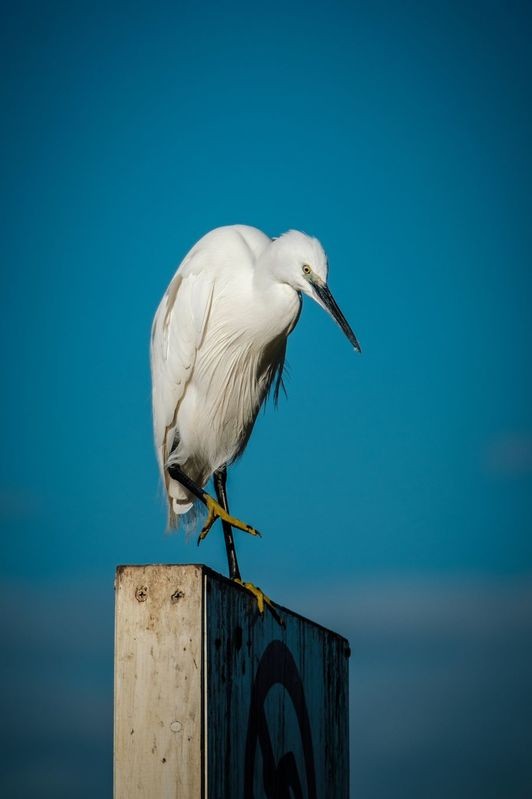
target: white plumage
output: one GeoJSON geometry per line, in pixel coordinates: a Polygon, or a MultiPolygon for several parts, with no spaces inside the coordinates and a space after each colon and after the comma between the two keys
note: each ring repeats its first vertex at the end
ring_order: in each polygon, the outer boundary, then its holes
{"type": "Polygon", "coordinates": [[[169,526],[176,526],[179,516],[188,512],[196,499],[185,487],[168,475],[167,467],[176,464],[198,487],[203,487],[214,472],[231,463],[245,448],[260,407],[271,388],[279,388],[284,363],[287,337],[297,322],[301,305],[301,293],[308,294],[332,314],[358,350],[358,343],[326,287],[327,259],[318,240],[293,230],[273,240],[256,228],[240,225],[217,228],[204,236],[189,252],[177,270],[156,312],[152,332],[151,356],[155,445],[168,500],[169,526]]]}

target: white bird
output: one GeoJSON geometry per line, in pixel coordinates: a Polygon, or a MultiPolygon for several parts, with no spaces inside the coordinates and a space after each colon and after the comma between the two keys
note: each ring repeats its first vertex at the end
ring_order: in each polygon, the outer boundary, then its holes
{"type": "Polygon", "coordinates": [[[326,255],[319,241],[301,232],[292,230],[273,240],[257,228],[241,225],[216,228],[199,240],[182,261],[159,305],[152,327],[151,358],[155,446],[168,503],[168,524],[175,528],[181,516],[190,512],[198,500],[207,506],[208,518],[198,541],[204,538],[217,517],[222,519],[230,577],[241,582],[232,533],[232,526],[258,536],[255,529],[230,515],[226,495],[226,468],[244,451],[260,408],[271,389],[277,395],[281,386],[287,339],[299,319],[302,293],[311,297],[336,320],[356,350],[361,351],[357,339],[337,305],[326,283],[328,270],[326,255]],[[214,479],[217,501],[203,490],[211,475],[214,479]]]}

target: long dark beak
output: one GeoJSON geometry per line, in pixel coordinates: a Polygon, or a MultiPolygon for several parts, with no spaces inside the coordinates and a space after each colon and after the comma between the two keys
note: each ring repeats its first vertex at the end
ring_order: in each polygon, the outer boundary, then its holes
{"type": "Polygon", "coordinates": [[[312,286],[315,293],[321,304],[330,314],[345,334],[356,351],[361,353],[361,348],[355,334],[348,323],[336,302],[326,283],[313,282],[312,286]]]}

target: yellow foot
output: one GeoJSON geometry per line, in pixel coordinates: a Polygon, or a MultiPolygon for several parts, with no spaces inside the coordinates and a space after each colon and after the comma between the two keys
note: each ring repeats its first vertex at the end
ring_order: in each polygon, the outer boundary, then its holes
{"type": "Polygon", "coordinates": [[[249,525],[232,516],[217,502],[210,496],[210,495],[204,494],[208,511],[208,516],[205,524],[199,535],[198,544],[206,537],[216,519],[219,518],[229,523],[231,526],[244,531],[251,535],[261,537],[261,533],[249,525]]]}
{"type": "Polygon", "coordinates": [[[265,605],[282,628],[285,626],[284,621],[275,608],[270,598],[259,588],[253,584],[248,582],[244,582],[240,579],[234,578],[234,582],[238,583],[241,586],[253,595],[256,600],[260,615],[264,613],[265,605]]]}

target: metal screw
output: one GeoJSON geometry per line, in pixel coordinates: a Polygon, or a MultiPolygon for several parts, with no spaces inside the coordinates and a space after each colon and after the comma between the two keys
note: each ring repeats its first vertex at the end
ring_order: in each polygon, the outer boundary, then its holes
{"type": "Polygon", "coordinates": [[[148,594],[148,587],[144,585],[136,587],[135,596],[137,600],[137,601],[142,602],[146,601],[148,594]]]}

